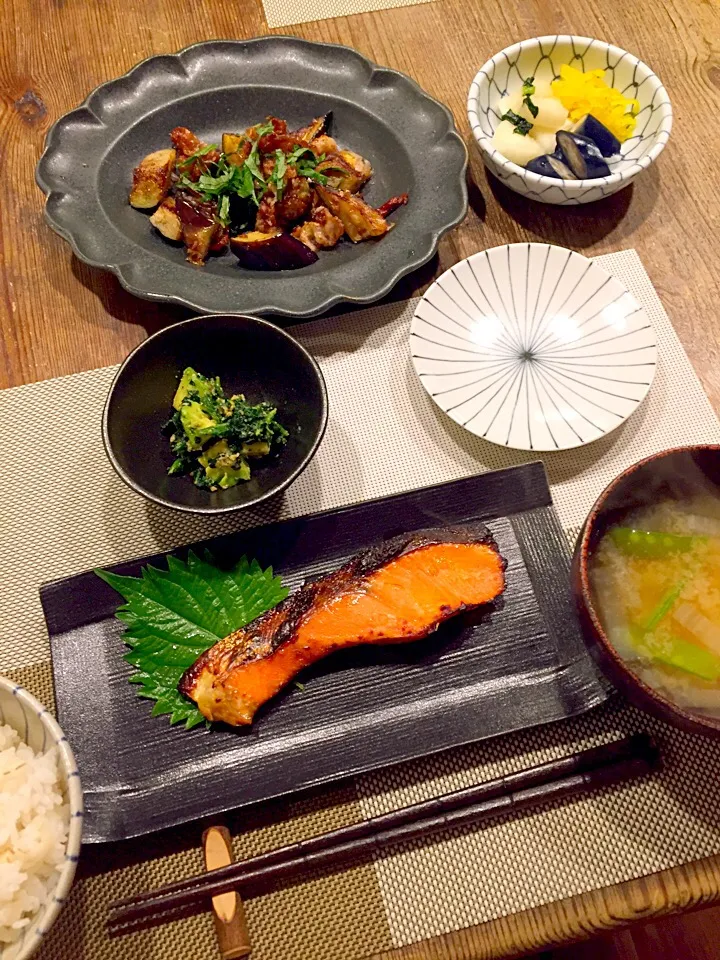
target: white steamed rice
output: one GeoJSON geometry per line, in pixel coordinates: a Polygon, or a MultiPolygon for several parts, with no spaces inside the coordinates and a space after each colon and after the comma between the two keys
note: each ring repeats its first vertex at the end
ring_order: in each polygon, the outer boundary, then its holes
{"type": "Polygon", "coordinates": [[[44,754],[36,754],[21,739],[12,727],[0,725],[0,947],[17,939],[52,895],[65,854],[69,822],[69,809],[59,781],[57,749],[53,748],[44,754]]]}

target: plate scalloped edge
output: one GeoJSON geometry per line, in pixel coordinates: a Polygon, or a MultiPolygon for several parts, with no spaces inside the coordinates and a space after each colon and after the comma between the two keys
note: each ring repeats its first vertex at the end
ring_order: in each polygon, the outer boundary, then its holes
{"type": "MultiPolygon", "coordinates": [[[[425,264],[435,254],[440,238],[466,217],[468,200],[465,176],[468,160],[466,144],[455,127],[453,115],[447,107],[427,94],[412,78],[391,68],[377,65],[352,48],[336,44],[306,41],[298,37],[274,35],[243,40],[214,40],[197,43],[175,53],[152,56],[133,66],[128,72],[95,88],[81,105],[58,119],[49,130],[35,173],[36,182],[46,195],[45,218],[51,228],[70,244],[76,256],[86,264],[113,272],[126,290],[142,299],[175,303],[197,311],[222,312],[233,309],[259,314],[266,313],[300,317],[314,316],[341,302],[366,304],[385,296],[402,277],[425,264]],[[393,85],[444,119],[444,128],[433,142],[444,143],[443,161],[437,160],[438,168],[455,161],[456,182],[438,222],[414,233],[417,249],[396,262],[386,274],[371,281],[372,288],[354,296],[341,291],[333,283],[316,303],[302,308],[278,301],[263,303],[211,303],[208,298],[155,289],[147,278],[152,258],[138,256],[140,249],[116,229],[102,236],[88,228],[94,218],[87,211],[104,216],[95,190],[87,190],[96,173],[92,164],[68,164],[62,136],[69,127],[73,132],[74,150],[84,149],[84,138],[113,137],[122,132],[125,113],[131,112],[137,90],[152,110],[163,106],[168,86],[193,84],[192,92],[218,88],[216,83],[205,84],[198,64],[207,53],[245,53],[250,61],[266,48],[278,47],[293,53],[300,51],[312,66],[308,51],[342,58],[345,83],[356,83],[359,70],[366,88],[374,84],[378,75],[393,78],[393,85]],[[157,79],[158,75],[165,78],[163,84],[142,85],[149,78],[157,79]],[[124,95],[117,104],[113,95],[120,89],[124,95]]],[[[319,289],[325,284],[315,276],[315,284],[319,289]]]]}

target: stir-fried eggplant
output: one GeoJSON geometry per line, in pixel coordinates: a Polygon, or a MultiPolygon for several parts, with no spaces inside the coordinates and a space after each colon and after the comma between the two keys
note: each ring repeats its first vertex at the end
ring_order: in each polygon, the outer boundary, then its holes
{"type": "Polygon", "coordinates": [[[298,269],[309,265],[318,259],[317,254],[293,236],[279,231],[268,234],[253,231],[230,238],[230,248],[244,267],[259,270],[273,270],[298,269]]]}
{"type": "Polygon", "coordinates": [[[321,134],[331,134],[333,117],[332,110],[325,115],[314,119],[308,126],[296,132],[298,137],[308,143],[310,142],[321,134]]]}
{"type": "Polygon", "coordinates": [[[352,194],[348,191],[334,190],[328,187],[318,186],[317,191],[320,198],[324,204],[342,223],[346,233],[351,241],[358,242],[371,238],[380,237],[391,228],[384,217],[362,200],[360,196],[352,194]]]}
{"type": "Polygon", "coordinates": [[[331,113],[293,132],[281,118],[271,117],[238,133],[224,132],[220,146],[204,142],[187,127],[175,127],[169,135],[174,149],[156,151],[143,159],[134,172],[130,203],[140,209],[155,210],[149,221],[168,240],[185,243],[188,262],[201,266],[209,255],[232,247],[242,265],[249,269],[294,269],[315,262],[317,250],[333,248],[345,235],[354,243],[383,236],[392,227],[385,218],[407,200],[407,194],[389,199],[375,210],[358,193],[374,173],[369,161],[351,149],[340,148],[331,134],[331,113]]]}
{"type": "Polygon", "coordinates": [[[129,199],[131,206],[142,209],[153,208],[163,201],[170,187],[171,177],[176,160],[176,151],[171,149],[157,151],[146,156],[136,168],[133,173],[133,181],[129,199]]]}
{"type": "Polygon", "coordinates": [[[175,210],[182,224],[182,237],[185,244],[187,260],[194,264],[199,265],[203,264],[209,253],[216,233],[221,226],[215,215],[215,211],[210,204],[203,202],[201,198],[189,193],[179,193],[176,197],[175,210]]]}

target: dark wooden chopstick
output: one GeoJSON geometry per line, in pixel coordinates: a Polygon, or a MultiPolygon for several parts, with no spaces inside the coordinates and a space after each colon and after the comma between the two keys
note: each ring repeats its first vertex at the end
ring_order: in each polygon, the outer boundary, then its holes
{"type": "Polygon", "coordinates": [[[121,935],[207,909],[212,897],[233,890],[248,898],[294,880],[313,869],[341,866],[378,852],[387,846],[424,838],[445,829],[470,825],[500,815],[518,812],[540,803],[560,800],[612,785],[657,770],[661,762],[656,745],[646,733],[632,736],[379,816],[212,871],[110,904],[108,926],[111,936],[121,935]]]}

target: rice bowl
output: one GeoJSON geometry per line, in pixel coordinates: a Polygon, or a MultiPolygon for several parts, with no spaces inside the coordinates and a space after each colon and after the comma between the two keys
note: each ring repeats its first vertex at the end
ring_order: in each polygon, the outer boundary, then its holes
{"type": "Polygon", "coordinates": [[[82,796],[77,768],[66,738],[48,711],[24,689],[0,677],[0,807],[3,813],[0,823],[0,960],[25,960],[33,954],[57,916],[71,886],[79,854],[82,822],[82,796]]]}

